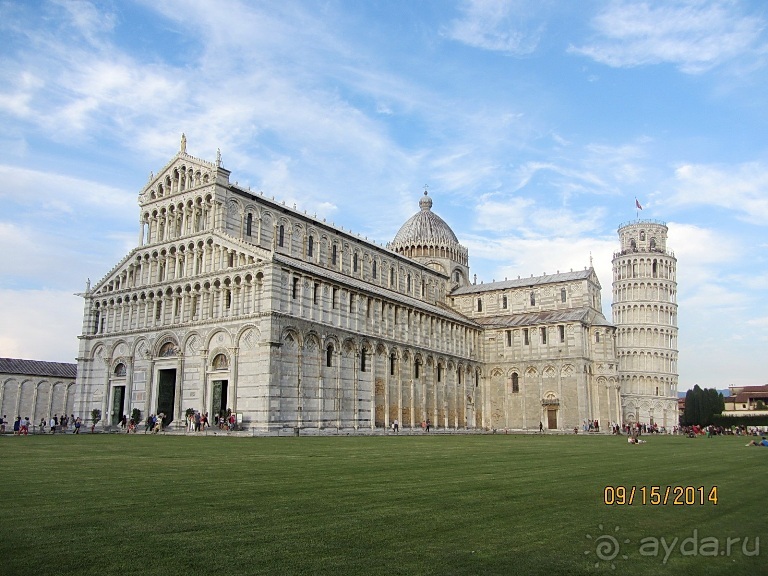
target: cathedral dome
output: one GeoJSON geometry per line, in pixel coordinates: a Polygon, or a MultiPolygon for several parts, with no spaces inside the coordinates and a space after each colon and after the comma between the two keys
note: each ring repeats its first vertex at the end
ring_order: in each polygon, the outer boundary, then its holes
{"type": "Polygon", "coordinates": [[[446,222],[431,210],[433,202],[425,191],[419,203],[421,210],[404,223],[396,235],[392,243],[394,247],[416,245],[447,245],[458,244],[458,239],[446,222]]]}
{"type": "Polygon", "coordinates": [[[431,210],[433,202],[425,191],[419,203],[420,211],[405,222],[395,236],[390,246],[394,250],[402,255],[419,260],[436,269],[448,274],[453,267],[447,260],[462,266],[468,266],[468,250],[460,244],[455,234],[445,221],[431,210]],[[440,264],[437,260],[444,260],[440,264]]]}

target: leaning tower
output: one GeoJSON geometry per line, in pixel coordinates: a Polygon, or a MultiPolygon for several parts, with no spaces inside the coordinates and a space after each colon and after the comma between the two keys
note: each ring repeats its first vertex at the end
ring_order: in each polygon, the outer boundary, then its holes
{"type": "Polygon", "coordinates": [[[622,398],[622,408],[624,423],[656,424],[669,428],[678,424],[677,393],[677,308],[676,257],[667,248],[667,227],[665,223],[652,220],[637,220],[621,225],[618,230],[621,248],[613,257],[613,293],[612,316],[616,328],[618,367],[622,398]]]}

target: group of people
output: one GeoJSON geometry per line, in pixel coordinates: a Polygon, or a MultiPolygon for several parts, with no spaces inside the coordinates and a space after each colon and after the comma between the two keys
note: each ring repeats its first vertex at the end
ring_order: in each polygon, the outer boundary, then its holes
{"type": "Polygon", "coordinates": [[[206,427],[210,426],[208,415],[208,413],[201,413],[198,411],[187,413],[187,430],[190,432],[200,432],[205,431],[206,427]]]}
{"type": "Polygon", "coordinates": [[[156,434],[163,430],[163,422],[165,415],[162,411],[156,415],[152,413],[146,420],[144,433],[151,431],[151,433],[156,434]]]}
{"type": "Polygon", "coordinates": [[[219,430],[231,431],[236,429],[236,415],[228,408],[227,415],[223,414],[215,416],[215,424],[218,426],[219,430]]]}
{"type": "MultiPolygon", "coordinates": [[[[79,434],[82,422],[80,417],[62,415],[54,414],[48,421],[43,416],[38,426],[38,433],[46,433],[46,427],[52,435],[58,431],[65,432],[71,428],[73,433],[79,434]]],[[[28,435],[30,431],[33,427],[29,417],[22,418],[21,416],[17,416],[13,424],[13,434],[17,436],[28,435]]],[[[8,422],[7,415],[3,415],[0,419],[0,434],[5,434],[8,422]]]]}

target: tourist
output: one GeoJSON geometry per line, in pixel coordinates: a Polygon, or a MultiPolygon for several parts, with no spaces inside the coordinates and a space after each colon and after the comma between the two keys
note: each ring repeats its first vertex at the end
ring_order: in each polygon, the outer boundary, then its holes
{"type": "Polygon", "coordinates": [[[151,428],[153,424],[154,415],[150,413],[150,415],[146,420],[145,425],[145,429],[144,433],[146,434],[151,428]]]}
{"type": "Polygon", "coordinates": [[[543,431],[543,423],[544,422],[540,421],[539,426],[539,432],[542,433],[543,431]]]}
{"type": "Polygon", "coordinates": [[[0,419],[0,434],[4,434],[5,432],[7,417],[8,416],[4,415],[0,419]]]}
{"type": "Polygon", "coordinates": [[[77,417],[75,420],[74,428],[75,426],[74,434],[79,434],[80,432],[80,428],[82,423],[80,417],[77,417]]]}
{"type": "Polygon", "coordinates": [[[395,419],[394,423],[394,427],[395,433],[399,433],[399,423],[398,419],[395,419]]]}
{"type": "Polygon", "coordinates": [[[39,427],[40,427],[40,433],[45,433],[46,421],[44,417],[41,420],[39,427]]]}
{"type": "Polygon", "coordinates": [[[21,428],[21,417],[17,416],[16,420],[14,422],[13,429],[14,435],[18,436],[19,434],[20,436],[21,428]]]}
{"type": "Polygon", "coordinates": [[[165,414],[163,413],[158,413],[156,417],[155,416],[156,421],[153,429],[153,433],[157,433],[162,430],[162,425],[165,414]]]}
{"type": "Polygon", "coordinates": [[[30,422],[29,417],[25,417],[24,421],[21,424],[21,433],[26,436],[28,433],[30,425],[30,422]]]}
{"type": "Polygon", "coordinates": [[[764,435],[759,443],[754,440],[750,441],[751,442],[745,445],[747,446],[757,446],[768,447],[768,441],[764,435]]]}
{"type": "Polygon", "coordinates": [[[431,428],[431,423],[430,419],[427,419],[426,422],[426,432],[429,432],[431,428]]]}

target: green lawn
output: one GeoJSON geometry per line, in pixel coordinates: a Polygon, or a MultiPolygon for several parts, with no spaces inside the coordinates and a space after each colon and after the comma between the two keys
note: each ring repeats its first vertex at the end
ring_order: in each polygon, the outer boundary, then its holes
{"type": "Polygon", "coordinates": [[[745,448],[745,438],[648,437],[645,445],[629,446],[624,438],[610,437],[516,435],[256,438],[158,436],[108,435],[1,437],[3,477],[0,490],[0,574],[161,575],[275,574],[434,575],[536,574],[731,575],[768,573],[768,537],[763,508],[768,448],[745,448]],[[717,487],[718,504],[605,506],[604,486],[694,486],[717,487]],[[741,539],[726,550],[728,538],[741,539]],[[749,537],[746,556],[741,542],[749,537]],[[610,537],[620,546],[615,553],[610,537]]]}

